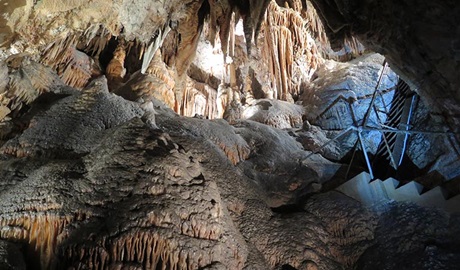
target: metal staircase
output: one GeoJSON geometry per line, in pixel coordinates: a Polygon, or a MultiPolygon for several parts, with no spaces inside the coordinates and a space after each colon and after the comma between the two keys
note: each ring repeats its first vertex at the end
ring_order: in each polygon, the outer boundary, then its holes
{"type": "MultiPolygon", "coordinates": [[[[414,104],[417,100],[417,96],[403,80],[399,79],[391,105],[390,110],[384,112],[387,116],[385,123],[381,126],[396,130],[409,130],[409,126],[411,121],[414,104]]],[[[408,137],[408,133],[382,132],[382,141],[376,153],[373,161],[373,165],[377,163],[385,163],[391,166],[396,170],[401,165],[406,147],[408,137]]]]}
{"type": "Polygon", "coordinates": [[[363,172],[336,188],[336,190],[344,194],[357,200],[370,207],[390,201],[407,202],[412,202],[424,207],[432,207],[444,210],[449,213],[460,213],[460,194],[450,198],[446,197],[447,192],[440,185],[428,191],[424,192],[424,187],[420,184],[414,181],[412,181],[400,186],[400,182],[393,178],[389,178],[383,181],[379,179],[371,180],[370,174],[363,172]]]}
{"type": "MultiPolygon", "coordinates": [[[[386,104],[383,95],[384,90],[379,89],[383,77],[387,71],[388,66],[385,60],[369,105],[363,119],[356,119],[356,114],[353,105],[353,100],[340,96],[315,120],[320,120],[339,110],[333,108],[339,106],[345,108],[343,102],[348,103],[348,110],[343,109],[343,113],[349,112],[354,123],[342,123],[349,124],[348,128],[342,127],[342,131],[332,139],[320,146],[317,150],[306,156],[303,162],[308,163],[309,158],[331,143],[352,132],[356,132],[357,138],[345,177],[345,182],[335,189],[370,206],[386,201],[409,201],[424,206],[441,208],[450,213],[460,212],[460,196],[458,188],[451,185],[457,185],[458,181],[447,181],[435,187],[429,186],[425,187],[416,181],[403,182],[387,177],[397,175],[398,170],[408,170],[403,163],[404,155],[410,134],[423,134],[433,136],[451,136],[459,134],[449,131],[413,130],[410,125],[413,112],[418,97],[403,80],[399,79],[391,104],[386,104]],[[366,147],[362,132],[367,131],[379,131],[382,135],[382,139],[372,162],[366,147]],[[363,172],[348,180],[348,176],[356,153],[360,147],[368,172],[363,172]],[[377,118],[370,123],[370,117],[373,111],[377,118]],[[447,190],[453,191],[457,195],[450,198],[447,190]],[[377,168],[385,173],[378,172],[377,178],[373,171],[377,168]],[[381,119],[379,113],[386,115],[385,119],[381,119]],[[381,102],[376,102],[380,96],[381,102]],[[387,179],[382,181],[376,178],[387,179]]],[[[454,167],[458,163],[453,162],[454,167]]],[[[408,179],[415,179],[414,176],[408,179]]],[[[335,118],[340,119],[340,115],[335,118]]]]}

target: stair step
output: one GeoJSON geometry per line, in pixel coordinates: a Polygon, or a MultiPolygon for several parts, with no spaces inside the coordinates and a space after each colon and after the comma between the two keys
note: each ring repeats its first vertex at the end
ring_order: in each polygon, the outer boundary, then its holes
{"type": "Polygon", "coordinates": [[[452,213],[460,212],[460,195],[457,195],[447,200],[445,208],[446,211],[452,213]]]}
{"type": "Polygon", "coordinates": [[[350,197],[355,199],[368,206],[374,206],[384,202],[392,200],[399,201],[409,201],[425,207],[436,207],[444,210],[450,213],[460,212],[460,194],[446,201],[447,195],[446,190],[440,186],[438,186],[422,194],[423,186],[415,181],[412,181],[400,187],[397,186],[401,183],[399,181],[391,177],[383,181],[379,180],[379,179],[371,181],[370,175],[364,171],[335,189],[340,192],[341,192],[350,197]]]}
{"type": "Polygon", "coordinates": [[[387,190],[391,190],[393,191],[398,187],[400,182],[397,180],[393,178],[389,178],[384,181],[383,182],[384,185],[387,190]]]}
{"type": "Polygon", "coordinates": [[[419,183],[415,181],[411,181],[407,183],[397,188],[397,189],[401,190],[408,189],[412,189],[416,191],[417,195],[421,195],[424,187],[419,183]]]}
{"type": "Polygon", "coordinates": [[[412,181],[396,189],[394,195],[394,199],[397,201],[417,201],[423,189],[422,185],[414,181],[412,181]]]}
{"type": "Polygon", "coordinates": [[[429,207],[433,207],[446,208],[447,201],[446,200],[446,193],[445,191],[442,187],[438,186],[424,193],[417,199],[416,203],[423,206],[429,207]]]}
{"type": "Polygon", "coordinates": [[[371,182],[370,174],[363,172],[335,189],[339,191],[346,195],[355,199],[363,203],[363,204],[371,206],[377,203],[384,201],[388,201],[389,199],[382,181],[376,180],[371,182]]]}

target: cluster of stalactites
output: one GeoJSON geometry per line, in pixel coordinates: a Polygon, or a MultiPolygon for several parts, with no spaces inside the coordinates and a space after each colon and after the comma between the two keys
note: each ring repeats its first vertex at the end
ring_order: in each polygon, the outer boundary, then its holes
{"type": "Polygon", "coordinates": [[[140,43],[136,40],[132,42],[125,41],[119,33],[112,33],[107,29],[100,25],[92,25],[86,29],[83,33],[73,33],[48,45],[42,52],[41,60],[44,64],[53,68],[67,85],[80,89],[84,88],[92,78],[96,77],[104,73],[100,68],[99,58],[104,50],[108,47],[109,43],[112,39],[117,38],[119,45],[114,52],[112,64],[105,71],[109,81],[116,80],[115,86],[120,86],[126,74],[125,63],[125,59],[130,50],[134,47],[138,50],[138,61],[142,62],[142,73],[145,73],[151,62],[155,54],[164,41],[165,37],[169,32],[169,26],[166,25],[153,34],[152,40],[148,43],[140,43]]]}
{"type": "Polygon", "coordinates": [[[82,35],[72,34],[57,40],[46,47],[43,51],[41,59],[42,63],[53,68],[67,85],[79,89],[83,89],[91,79],[102,74],[97,60],[102,51],[106,48],[113,35],[105,28],[95,25],[88,28],[82,35]],[[82,43],[86,51],[91,52],[89,56],[76,48],[82,43]]]}
{"type": "Polygon", "coordinates": [[[134,269],[169,269],[173,270],[192,269],[199,269],[213,262],[214,257],[210,250],[202,249],[195,247],[183,247],[177,239],[173,239],[154,230],[137,230],[139,231],[125,233],[113,239],[103,238],[101,243],[97,245],[71,245],[62,250],[61,259],[58,266],[66,269],[70,266],[79,269],[85,269],[89,266],[93,269],[97,270],[110,269],[128,269],[131,264],[134,269]]]}
{"type": "Polygon", "coordinates": [[[87,217],[82,213],[78,213],[74,215],[62,216],[46,213],[36,213],[31,215],[28,214],[11,218],[0,217],[0,224],[1,228],[0,233],[0,238],[17,242],[26,242],[29,248],[26,253],[26,259],[38,259],[33,263],[39,263],[42,269],[52,269],[55,258],[57,247],[69,236],[65,229],[68,224],[78,220],[82,220],[87,217]]]}
{"type": "MultiPolygon", "coordinates": [[[[51,91],[53,87],[60,85],[61,83],[58,77],[54,74],[52,70],[32,60],[30,56],[26,54],[19,54],[8,57],[4,62],[0,62],[0,123],[17,117],[17,115],[25,105],[29,105],[37,99],[43,93],[51,91]]],[[[0,134],[0,138],[4,135],[0,134]]]]}
{"type": "MultiPolygon", "coordinates": [[[[303,80],[309,80],[311,76],[321,62],[316,45],[309,33],[309,31],[312,27],[309,19],[302,16],[302,13],[290,8],[285,8],[278,6],[275,2],[271,2],[268,8],[264,26],[264,32],[265,42],[263,51],[269,62],[269,68],[274,91],[273,98],[290,101],[293,95],[298,95],[300,91],[300,86],[303,80]],[[297,74],[293,69],[295,61],[305,58],[306,66],[300,66],[305,70],[303,78],[293,78],[297,74]]],[[[319,27],[315,23],[313,27],[319,27]]]]}
{"type": "Polygon", "coordinates": [[[226,0],[220,1],[212,0],[208,0],[210,8],[209,15],[209,25],[210,31],[209,38],[213,45],[218,32],[222,45],[222,49],[225,57],[227,55],[229,48],[229,39],[231,39],[231,30],[240,17],[243,21],[244,30],[246,41],[247,50],[248,54],[251,54],[252,43],[257,41],[257,37],[260,31],[266,10],[271,0],[259,0],[237,1],[232,1],[226,0]],[[236,20],[232,20],[232,16],[236,16],[236,20]]]}
{"type": "Polygon", "coordinates": [[[184,115],[202,117],[207,119],[211,119],[215,118],[218,114],[217,91],[211,87],[204,83],[197,82],[191,79],[192,78],[187,78],[187,86],[185,90],[183,101],[184,115]]]}

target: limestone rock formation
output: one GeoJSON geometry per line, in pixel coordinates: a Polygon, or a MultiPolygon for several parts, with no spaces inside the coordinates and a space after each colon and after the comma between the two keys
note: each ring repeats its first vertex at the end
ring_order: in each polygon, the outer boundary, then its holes
{"type": "MultiPolygon", "coordinates": [[[[404,78],[422,97],[421,105],[413,106],[413,119],[403,127],[420,129],[404,139],[405,161],[412,162],[415,179],[425,186],[416,190],[422,192],[435,187],[439,196],[460,194],[458,165],[459,75],[458,5],[453,0],[440,2],[419,1],[241,0],[132,1],[126,0],[33,0],[0,1],[0,269],[370,269],[457,269],[459,262],[459,214],[397,202],[380,202],[370,207],[333,189],[344,181],[348,153],[357,145],[356,132],[333,142],[329,140],[352,125],[357,132],[363,124],[384,58],[388,60],[392,70],[382,80],[383,95],[376,98],[378,105],[390,104],[398,76],[404,78]],[[430,137],[439,128],[450,136],[430,137]]],[[[371,158],[381,139],[380,132],[362,132],[371,158]]],[[[369,126],[378,128],[387,114],[377,109],[370,113],[369,126]]],[[[406,130],[392,127],[394,132],[405,134],[406,130]]]]}
{"type": "Polygon", "coordinates": [[[31,57],[25,54],[16,54],[7,58],[1,65],[1,75],[2,85],[0,85],[1,102],[0,113],[0,121],[2,121],[8,116],[11,118],[16,116],[22,107],[30,104],[43,93],[55,91],[55,88],[62,83],[52,70],[32,60],[31,57]]]}
{"type": "MultiPolygon", "coordinates": [[[[309,122],[327,130],[344,130],[352,126],[361,126],[371,105],[374,93],[377,88],[379,93],[376,97],[374,104],[371,108],[367,125],[379,128],[384,124],[389,114],[390,107],[398,79],[397,75],[390,69],[383,70],[384,57],[377,54],[368,54],[345,63],[328,60],[317,72],[317,78],[310,83],[305,85],[304,91],[300,98],[302,104],[306,109],[306,118],[309,122]],[[382,73],[382,77],[379,87],[377,83],[382,73]]],[[[370,131],[364,133],[365,143],[370,152],[375,153],[381,140],[381,133],[370,131]]],[[[352,149],[357,138],[356,134],[351,133],[341,139],[343,151],[352,149]]]]}
{"type": "MultiPolygon", "coordinates": [[[[330,139],[334,137],[335,133],[334,131],[326,131],[317,126],[310,125],[307,130],[306,128],[298,129],[294,129],[293,134],[297,141],[301,143],[304,149],[310,151],[320,153],[324,157],[330,160],[338,161],[341,160],[352,147],[352,145],[347,144],[347,141],[342,140],[338,140],[335,142],[330,143],[330,139]],[[324,148],[323,145],[326,145],[324,148]],[[325,144],[329,143],[328,145],[325,144]]],[[[351,138],[356,140],[355,135],[351,138]]]]}
{"type": "Polygon", "coordinates": [[[262,123],[276,128],[283,129],[291,128],[295,127],[299,127],[303,124],[304,109],[302,106],[278,100],[260,99],[261,100],[256,100],[250,105],[244,108],[242,115],[242,119],[246,119],[262,123]]]}
{"type": "MultiPolygon", "coordinates": [[[[459,74],[458,47],[457,49],[458,39],[454,33],[458,33],[457,16],[460,8],[455,1],[432,2],[428,1],[417,2],[413,1],[406,2],[396,1],[333,1],[311,0],[319,11],[333,44],[339,44],[344,37],[351,36],[358,37],[367,47],[384,55],[401,76],[412,85],[435,110],[452,113],[456,109],[449,107],[454,101],[458,102],[459,74]]],[[[452,128],[456,125],[452,123],[452,128]]]]}
{"type": "Polygon", "coordinates": [[[235,125],[237,129],[237,133],[241,135],[248,144],[251,151],[247,161],[239,165],[243,170],[246,175],[261,186],[262,190],[267,192],[272,201],[268,203],[271,207],[276,207],[288,204],[296,204],[308,194],[318,192],[321,188],[321,184],[331,179],[337,172],[341,165],[331,163],[319,156],[314,157],[309,163],[305,164],[301,163],[307,154],[298,142],[286,132],[271,128],[265,125],[250,121],[242,121],[235,125]]]}
{"type": "Polygon", "coordinates": [[[454,216],[450,218],[444,214],[433,210],[429,211],[414,205],[407,204],[401,205],[393,204],[384,210],[375,233],[376,244],[365,252],[358,263],[359,269],[455,269],[459,263],[458,258],[458,227],[454,225],[458,218],[454,216]],[[398,231],[407,234],[404,238],[398,237],[398,231]]]}
{"type": "MultiPolygon", "coordinates": [[[[2,172],[3,195],[0,218],[2,226],[1,237],[10,241],[21,241],[27,245],[26,259],[29,264],[40,264],[43,269],[83,268],[104,269],[116,267],[138,267],[148,269],[156,266],[198,269],[205,267],[232,269],[252,268],[258,263],[275,267],[288,262],[293,265],[327,265],[329,261],[337,266],[355,262],[334,259],[335,253],[312,253],[308,260],[300,253],[298,257],[287,260],[284,256],[292,245],[286,237],[282,246],[270,244],[268,248],[250,233],[253,229],[267,237],[273,237],[273,230],[279,230],[280,235],[294,232],[284,227],[291,221],[275,217],[279,221],[272,223],[270,214],[253,225],[252,213],[264,211],[270,213],[270,205],[280,205],[278,195],[269,194],[261,196],[255,183],[237,170],[232,164],[238,156],[241,164],[247,162],[237,154],[248,155],[249,151],[260,151],[265,148],[249,148],[244,140],[259,140],[254,138],[261,129],[264,134],[273,133],[270,143],[278,137],[283,138],[275,129],[255,123],[242,123],[237,132],[231,132],[232,127],[227,124],[200,119],[188,119],[175,115],[170,109],[156,105],[159,126],[171,134],[148,128],[139,118],[142,112],[138,104],[127,101],[108,92],[106,82],[103,78],[97,80],[89,87],[59,101],[32,119],[33,124],[21,136],[6,143],[2,148],[2,168],[11,168],[2,172]],[[75,130],[63,139],[58,139],[67,128],[75,130]],[[259,252],[265,254],[257,260],[253,258],[259,252]],[[245,134],[242,140],[237,133],[245,134]],[[259,251],[250,250],[254,245],[259,251]],[[264,250],[272,250],[268,255],[264,250]]],[[[284,135],[284,139],[290,146],[279,145],[279,150],[287,151],[286,155],[298,147],[291,137],[284,135]]],[[[310,219],[299,214],[292,218],[299,224],[310,219]]],[[[260,159],[249,162],[246,171],[256,164],[263,170],[260,159]]],[[[290,166],[283,165],[271,174],[281,174],[290,166]]],[[[338,242],[337,251],[353,242],[338,242]]],[[[269,162],[274,162],[276,149],[272,149],[269,162]]],[[[304,189],[291,182],[290,188],[304,189]]],[[[325,230],[325,237],[332,237],[333,233],[325,230]]],[[[305,226],[295,229],[301,234],[305,226]]],[[[315,246],[321,242],[311,242],[315,246]]],[[[300,240],[296,245],[303,246],[300,240]]]]}
{"type": "MultiPolygon", "coordinates": [[[[377,86],[377,82],[383,67],[384,58],[376,53],[358,58],[346,63],[341,63],[333,61],[328,61],[317,73],[318,78],[306,86],[301,98],[302,103],[307,109],[307,119],[312,123],[326,129],[337,130],[346,128],[363,119],[369,107],[374,92],[377,86]]],[[[378,88],[382,95],[377,96],[375,105],[379,108],[387,107],[388,111],[392,100],[394,90],[397,83],[397,75],[391,70],[387,70],[383,76],[381,83],[378,88]]],[[[377,113],[372,109],[369,121],[369,125],[379,126],[379,121],[384,124],[387,116],[383,113],[377,113]]]]}
{"type": "Polygon", "coordinates": [[[141,102],[148,102],[155,98],[164,102],[172,108],[175,108],[176,102],[173,90],[175,85],[175,81],[171,77],[167,68],[162,60],[160,52],[158,50],[147,68],[145,73],[139,72],[134,73],[126,83],[112,92],[128,100],[135,101],[143,100],[141,102]]]}

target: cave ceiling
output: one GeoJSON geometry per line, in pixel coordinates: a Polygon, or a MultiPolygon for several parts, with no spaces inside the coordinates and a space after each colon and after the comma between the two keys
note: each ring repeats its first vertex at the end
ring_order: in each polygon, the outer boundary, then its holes
{"type": "MultiPolygon", "coordinates": [[[[205,18],[207,22],[209,40],[214,44],[215,37],[219,35],[223,53],[227,55],[231,28],[232,14],[236,14],[237,19],[242,17],[247,49],[251,49],[251,44],[255,43],[262,27],[265,12],[271,1],[135,1],[94,1],[74,0],[65,2],[54,0],[39,1],[24,0],[20,1],[4,1],[0,40],[3,48],[15,48],[12,52],[28,52],[37,57],[41,57],[43,62],[56,68],[60,61],[56,47],[62,48],[77,47],[81,50],[85,42],[86,51],[92,50],[95,56],[105,47],[104,40],[113,36],[140,43],[147,48],[166,27],[172,26],[172,30],[167,39],[168,48],[175,46],[175,51],[169,53],[164,50],[165,57],[174,58],[175,68],[179,77],[187,71],[192,60],[205,18]],[[101,37],[95,45],[90,42],[96,35],[101,37]]],[[[445,1],[441,3],[406,1],[345,1],[313,0],[313,5],[318,12],[322,22],[315,22],[317,15],[311,16],[312,4],[308,1],[277,1],[279,6],[297,10],[310,22],[309,31],[316,41],[326,41],[331,43],[334,49],[340,48],[347,39],[358,38],[367,48],[385,55],[392,67],[437,108],[442,111],[452,110],[454,106],[449,104],[460,100],[458,90],[460,83],[458,74],[459,66],[458,14],[459,8],[455,1],[445,1]]],[[[292,74],[278,74],[274,71],[275,77],[292,76],[292,74]]],[[[284,61],[293,61],[286,58],[279,61],[282,66],[284,61]]],[[[278,88],[291,88],[281,84],[278,88]]],[[[305,37],[296,37],[305,41],[305,37]]],[[[184,88],[183,82],[178,87],[184,88]]],[[[268,39],[276,40],[276,36],[268,39]]],[[[79,86],[77,82],[72,86],[79,86]]]]}

